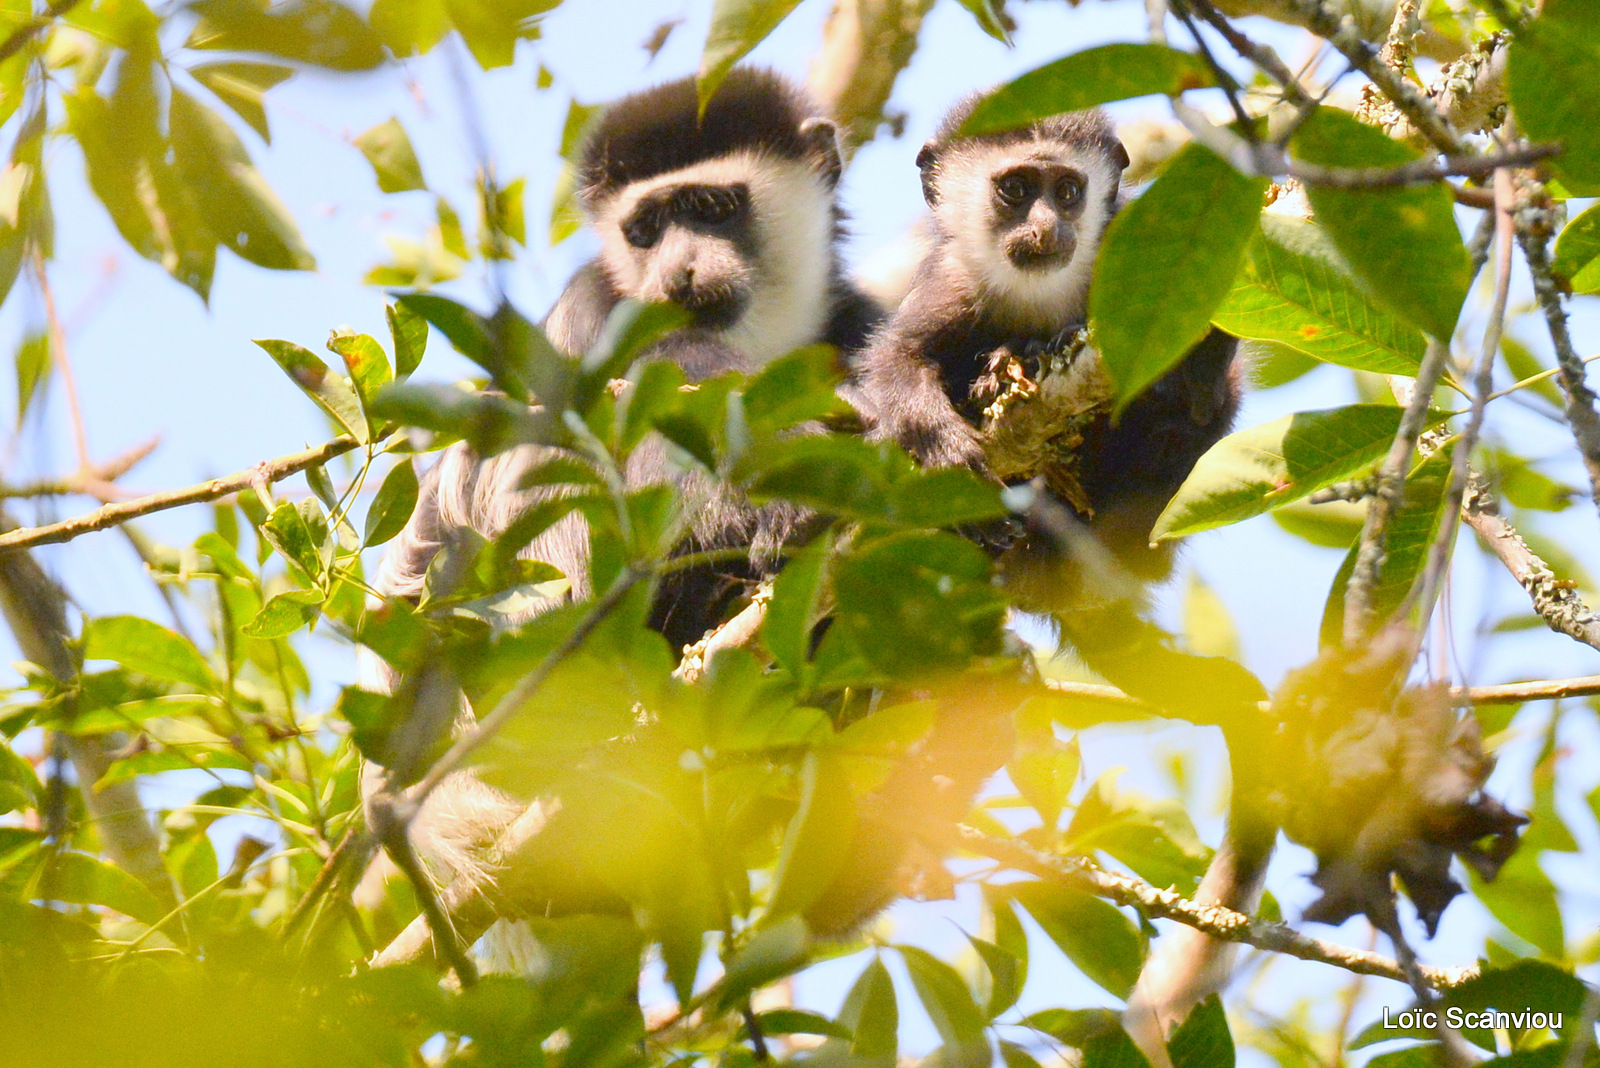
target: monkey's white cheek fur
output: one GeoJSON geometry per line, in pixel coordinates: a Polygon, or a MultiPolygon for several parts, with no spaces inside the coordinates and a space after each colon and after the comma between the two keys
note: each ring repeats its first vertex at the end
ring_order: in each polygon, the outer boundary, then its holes
{"type": "Polygon", "coordinates": [[[1087,152],[1075,145],[1041,140],[1023,150],[1014,145],[977,144],[950,151],[940,162],[937,184],[939,197],[934,213],[950,240],[945,250],[951,265],[964,277],[991,312],[1024,328],[1052,328],[1081,313],[1086,304],[1094,257],[1106,227],[1119,175],[1100,154],[1087,152]],[[1053,270],[1022,270],[1012,263],[994,233],[995,212],[992,175],[1001,168],[1014,165],[1021,157],[1073,167],[1087,177],[1083,209],[1075,223],[1077,252],[1063,267],[1053,270]]]}
{"type": "Polygon", "coordinates": [[[595,211],[594,226],[602,241],[601,262],[619,290],[648,299],[666,299],[666,288],[654,262],[656,249],[638,249],[628,243],[620,226],[642,199],[661,189],[684,184],[728,185],[744,184],[749,190],[752,231],[758,248],[752,269],[744,273],[746,302],[740,318],[721,332],[724,341],[758,367],[815,339],[822,332],[830,313],[828,296],[835,225],[832,192],[823,177],[807,163],[752,151],[742,151],[633,184],[595,211]]]}

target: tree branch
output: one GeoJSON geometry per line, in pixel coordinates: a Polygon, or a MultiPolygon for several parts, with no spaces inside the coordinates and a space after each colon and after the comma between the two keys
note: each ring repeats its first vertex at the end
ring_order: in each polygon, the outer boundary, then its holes
{"type": "Polygon", "coordinates": [[[1443,153],[1450,155],[1472,155],[1472,151],[1439,112],[1421,89],[1384,64],[1378,53],[1352,22],[1346,22],[1323,0],[1287,0],[1290,6],[1303,20],[1305,25],[1340,51],[1354,68],[1366,76],[1406,117],[1427,141],[1443,153]]]}
{"type": "Polygon", "coordinates": [[[1596,410],[1594,393],[1585,382],[1585,364],[1574,349],[1560,292],[1553,278],[1547,245],[1551,232],[1548,208],[1531,204],[1516,212],[1517,236],[1532,277],[1535,294],[1544,314],[1559,366],[1558,378],[1567,399],[1565,413],[1591,484],[1591,492],[1596,507],[1600,509],[1600,416],[1596,410]]]}
{"type": "Polygon", "coordinates": [[[1353,649],[1368,637],[1372,624],[1372,597],[1384,559],[1387,527],[1403,502],[1405,477],[1419,437],[1425,424],[1435,389],[1448,361],[1448,342],[1430,338],[1427,350],[1413,387],[1413,392],[1388,453],[1378,470],[1374,494],[1365,518],[1355,564],[1347,589],[1343,626],[1343,643],[1353,649]]]}
{"type": "Polygon", "coordinates": [[[1493,496],[1474,479],[1470,482],[1463,506],[1466,520],[1528,593],[1535,611],[1551,629],[1600,651],[1600,619],[1584,602],[1571,582],[1559,579],[1539,556],[1535,554],[1514,528],[1499,515],[1498,505],[1493,496]]]}
{"type": "Polygon", "coordinates": [[[0,535],[0,550],[25,548],[69,541],[84,534],[109,528],[152,513],[190,504],[211,501],[259,484],[275,483],[356,448],[358,443],[348,436],[342,436],[323,445],[259,464],[247,470],[180,489],[166,491],[105,506],[79,517],[37,527],[15,529],[0,535]]]}
{"type": "MultiPolygon", "coordinates": [[[[1222,941],[1245,943],[1258,948],[1344,969],[1351,972],[1406,982],[1404,971],[1396,960],[1375,953],[1344,947],[1305,936],[1287,925],[1252,918],[1223,906],[1201,905],[1182,897],[1174,889],[1159,889],[1137,877],[1106,871],[1082,858],[1060,856],[1040,851],[1018,840],[993,837],[967,826],[958,831],[964,848],[1050,881],[1136,908],[1149,917],[1172,919],[1222,941]]],[[[1439,989],[1455,988],[1478,974],[1478,968],[1446,969],[1423,967],[1423,974],[1439,989]]]]}
{"type": "Polygon", "coordinates": [[[83,494],[94,494],[126,473],[154,451],[161,441],[158,435],[118,456],[98,464],[92,464],[73,474],[55,478],[41,479],[13,486],[0,486],[0,498],[29,498],[83,494]]]}

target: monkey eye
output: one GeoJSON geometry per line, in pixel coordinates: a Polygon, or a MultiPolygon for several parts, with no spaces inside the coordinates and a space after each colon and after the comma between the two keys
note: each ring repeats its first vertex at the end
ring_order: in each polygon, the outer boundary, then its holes
{"type": "Polygon", "coordinates": [[[1027,201],[1036,194],[1035,183],[1028,174],[1016,172],[1011,172],[995,180],[995,188],[1001,200],[1008,205],[1017,206],[1027,201]]]}
{"type": "Polygon", "coordinates": [[[638,248],[651,248],[659,240],[664,226],[662,213],[657,206],[645,205],[636,210],[621,226],[622,231],[629,244],[638,248]]]}
{"type": "Polygon", "coordinates": [[[748,188],[741,184],[726,187],[700,186],[685,190],[678,205],[680,213],[699,225],[715,226],[727,223],[742,215],[747,207],[748,188]]]}
{"type": "Polygon", "coordinates": [[[1084,192],[1084,182],[1079,176],[1070,175],[1060,179],[1056,184],[1055,191],[1056,198],[1064,206],[1074,206],[1082,199],[1084,192]]]}

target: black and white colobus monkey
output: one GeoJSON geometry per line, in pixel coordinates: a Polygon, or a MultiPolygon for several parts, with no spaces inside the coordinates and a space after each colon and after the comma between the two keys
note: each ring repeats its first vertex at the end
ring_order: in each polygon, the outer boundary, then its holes
{"type": "MultiPolygon", "coordinates": [[[[976,101],[957,107],[918,156],[924,194],[931,209],[930,246],[899,309],[872,340],[860,359],[860,404],[873,436],[897,441],[928,466],[966,465],[987,472],[973,393],[993,354],[1004,348],[1017,356],[1053,351],[1084,322],[1093,264],[1106,228],[1119,208],[1119,182],[1129,157],[1099,110],[1059,115],[1015,131],[974,137],[955,136],[976,101]]],[[[1154,521],[1202,454],[1230,429],[1239,401],[1234,338],[1214,330],[1114,422],[1102,415],[1084,430],[1075,472],[1088,508],[1075,510],[1091,535],[1126,572],[1145,580],[1163,578],[1171,569],[1171,551],[1148,544],[1154,521]]],[[[1129,1027],[1152,1056],[1165,1060],[1158,1036],[1226,977],[1226,948],[1186,928],[1168,935],[1147,967],[1128,1017],[1129,1027]]],[[[1000,566],[1019,605],[1065,618],[1096,598],[1078,587],[1094,584],[1097,561],[1062,547],[1058,530],[1027,530],[1000,548],[1000,566]]],[[[1269,845],[1241,850],[1231,834],[1199,894],[1251,912],[1269,845]]],[[[1080,388],[1090,403],[1105,389],[1091,349],[1085,349],[1068,372],[1070,387],[1058,396],[1069,403],[1080,388]]]]}
{"type": "MultiPolygon", "coordinates": [[[[843,220],[834,195],[842,168],[834,125],[800,89],[771,70],[734,69],[700,116],[695,82],[686,78],[629,96],[610,106],[589,135],[577,166],[581,204],[601,250],[569,283],[543,325],[550,339],[563,353],[578,355],[596,343],[609,314],[623,298],[675,302],[693,314],[693,325],[664,339],[646,358],[674,360],[693,381],[731,370],[752,371],[803,345],[828,341],[847,354],[859,348],[882,313],[844,279],[838,252],[843,220]]],[[[387,595],[414,596],[422,591],[430,562],[466,530],[492,539],[551,492],[549,487],[523,488],[524,475],[550,457],[550,449],[525,445],[484,460],[458,443],[426,475],[415,512],[384,558],[374,586],[387,595]]],[[[803,517],[782,505],[757,509],[731,492],[694,481],[685,494],[706,497],[684,550],[752,545],[748,563],[679,572],[659,590],[652,624],[677,646],[694,641],[717,623],[745,582],[776,569],[778,550],[803,517]]],[[[464,773],[440,784],[412,825],[412,839],[439,879],[483,871],[493,842],[522,810],[517,802],[464,773]]],[[[572,585],[564,598],[588,598],[589,542],[582,516],[573,513],[535,539],[523,553],[561,568],[572,585]]],[[[625,477],[634,486],[672,478],[661,443],[645,442],[632,457],[625,477]]],[[[553,606],[549,601],[532,605],[508,623],[515,625],[553,606]]]]}
{"type": "MultiPolygon", "coordinates": [[[[731,71],[701,117],[693,78],[675,81],[627,97],[608,107],[585,143],[578,165],[579,198],[602,251],[574,275],[543,324],[552,343],[565,354],[581,354],[597,341],[610,312],[624,299],[675,302],[693,314],[693,325],[660,342],[647,357],[676,361],[692,381],[733,370],[752,371],[803,345],[827,341],[848,355],[861,347],[882,311],[845,280],[838,253],[843,218],[834,198],[841,167],[835,127],[799,88],[771,70],[741,68],[731,71]]],[[[523,490],[521,477],[549,455],[541,446],[523,446],[485,460],[458,444],[426,476],[416,514],[385,556],[377,588],[400,596],[420,593],[428,565],[454,532],[469,529],[493,538],[549,490],[523,490]]],[[[664,587],[654,623],[676,646],[695,641],[719,621],[731,586],[774,564],[775,552],[796,521],[792,509],[759,509],[720,493],[698,517],[687,550],[753,544],[755,562],[725,574],[693,573],[664,587]]],[[[581,517],[574,514],[535,540],[524,553],[562,568],[573,585],[567,597],[587,597],[588,545],[581,517]]],[[[646,445],[626,473],[639,486],[668,478],[662,449],[646,445]]]]}
{"type": "MultiPolygon", "coordinates": [[[[977,100],[956,107],[918,156],[923,192],[931,210],[931,244],[899,309],[869,343],[860,360],[860,402],[873,436],[897,441],[927,466],[965,465],[986,471],[973,392],[995,352],[1005,349],[1019,356],[1053,351],[1084,322],[1094,261],[1106,228],[1119,208],[1119,182],[1129,157],[1101,111],[1061,114],[1017,130],[974,137],[955,136],[977,100]]],[[[1176,367],[1127,408],[1117,423],[1101,415],[1078,449],[1077,476],[1092,514],[1081,514],[1091,533],[1126,569],[1143,578],[1161,578],[1170,570],[1170,550],[1148,545],[1153,522],[1201,455],[1228,431],[1239,405],[1234,338],[1213,330],[1176,367]]],[[[1071,381],[1089,397],[1104,386],[1090,349],[1071,367],[1071,381]]],[[[1026,537],[1002,557],[1002,568],[1051,551],[1045,536],[1026,537]]],[[[1061,606],[1029,578],[1024,606],[1048,612],[1061,606]]]]}

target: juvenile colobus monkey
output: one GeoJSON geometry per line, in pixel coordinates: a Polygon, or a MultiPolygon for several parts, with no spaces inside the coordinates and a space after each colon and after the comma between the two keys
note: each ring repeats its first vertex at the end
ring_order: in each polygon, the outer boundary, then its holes
{"type": "MultiPolygon", "coordinates": [[[[902,304],[860,356],[860,400],[872,436],[897,441],[927,466],[965,465],[987,471],[976,425],[980,405],[972,395],[993,354],[1002,349],[1021,355],[1053,351],[1084,322],[1094,261],[1106,227],[1118,210],[1120,178],[1129,158],[1101,111],[1062,114],[1014,131],[971,137],[955,136],[976,100],[956,107],[918,156],[924,195],[931,209],[930,247],[902,304]]],[[[1126,569],[1144,577],[1163,577],[1170,568],[1170,550],[1150,548],[1148,536],[1160,511],[1205,451],[1227,432],[1237,411],[1236,340],[1214,330],[1178,366],[1126,409],[1118,423],[1100,416],[1079,447],[1077,476],[1090,507],[1080,518],[1126,569]]],[[[1105,389],[1092,350],[1085,350],[1070,371],[1086,393],[1105,389]]],[[[1026,537],[1001,558],[1003,569],[1051,551],[1044,538],[1026,537]]],[[[1063,607],[1033,585],[1031,574],[1024,606],[1048,612],[1063,607]]]]}
{"type": "MultiPolygon", "coordinates": [[[[577,166],[580,202],[601,250],[570,282],[543,324],[550,339],[565,354],[581,354],[597,341],[609,313],[625,298],[675,302],[693,314],[693,325],[663,340],[648,358],[671,359],[695,381],[730,370],[754,370],[802,345],[828,341],[847,353],[858,349],[880,316],[879,309],[844,280],[838,252],[842,217],[834,196],[842,168],[834,126],[799,88],[770,70],[734,69],[700,116],[695,82],[687,78],[632,95],[610,106],[587,139],[577,166]]],[[[460,443],[449,448],[425,478],[416,512],[386,554],[374,586],[388,595],[418,595],[434,557],[466,530],[492,539],[551,490],[523,488],[523,476],[551,455],[547,448],[526,445],[484,460],[460,443]]],[[[731,493],[694,482],[685,493],[707,498],[684,550],[752,545],[749,564],[681,571],[660,588],[652,624],[677,646],[696,640],[717,623],[744,582],[776,568],[776,552],[797,523],[796,511],[779,506],[757,509],[731,493]]],[[[485,854],[522,806],[463,773],[437,788],[412,826],[412,839],[441,879],[483,868],[485,854]]],[[[553,564],[567,575],[573,600],[588,597],[589,544],[583,518],[575,512],[534,540],[523,554],[553,564]]],[[[633,456],[625,476],[633,486],[672,478],[661,442],[646,442],[633,456]]],[[[551,607],[547,602],[530,607],[513,625],[551,607]]]]}
{"type": "MultiPolygon", "coordinates": [[[[987,472],[973,390],[1001,348],[1019,356],[1053,351],[1084,322],[1093,264],[1105,230],[1118,209],[1120,179],[1129,157],[1099,110],[1060,115],[1014,131],[975,137],[955,136],[976,101],[957,107],[917,157],[925,198],[931,209],[930,246],[898,311],[870,342],[861,359],[860,402],[873,436],[897,441],[928,466],[964,465],[987,472]]],[[[1171,551],[1148,545],[1153,522],[1202,454],[1229,430],[1239,405],[1234,338],[1214,330],[1114,422],[1102,414],[1086,430],[1077,451],[1080,502],[1065,502],[1124,570],[1145,579],[1165,577],[1171,566],[1171,551]]],[[[1226,977],[1225,949],[1185,928],[1168,936],[1146,970],[1127,1022],[1148,1053],[1164,1061],[1161,1033],[1226,977]]],[[[1021,606],[1062,616],[1081,603],[1094,561],[1072,559],[1050,531],[1027,531],[1001,548],[1000,567],[1021,606]]],[[[1250,911],[1259,890],[1260,864],[1240,859],[1231,835],[1201,890],[1201,898],[1250,911]]],[[[1092,349],[1084,349],[1069,371],[1072,390],[1105,390],[1092,349]]]]}

